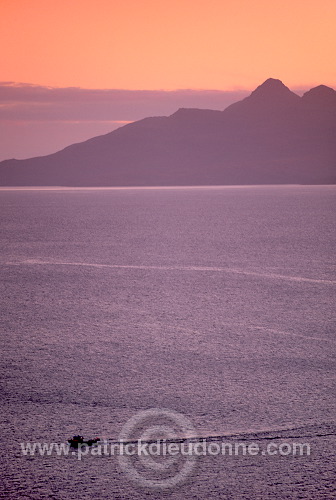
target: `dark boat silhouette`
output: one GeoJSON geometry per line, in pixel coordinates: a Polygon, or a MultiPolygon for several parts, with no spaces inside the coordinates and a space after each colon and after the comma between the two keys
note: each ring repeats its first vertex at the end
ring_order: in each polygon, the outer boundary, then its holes
{"type": "Polygon", "coordinates": [[[99,439],[101,438],[97,437],[93,439],[84,440],[84,437],[80,435],[76,435],[67,441],[71,444],[69,445],[74,448],[77,448],[83,445],[90,446],[101,440],[99,439]]]}

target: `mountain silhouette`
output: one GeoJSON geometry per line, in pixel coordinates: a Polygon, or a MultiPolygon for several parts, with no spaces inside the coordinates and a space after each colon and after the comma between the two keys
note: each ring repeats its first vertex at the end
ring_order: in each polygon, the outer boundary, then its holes
{"type": "Polygon", "coordinates": [[[292,92],[279,80],[270,78],[254,90],[249,97],[231,105],[222,111],[181,108],[169,117],[151,117],[131,123],[111,132],[68,147],[51,155],[23,160],[6,160],[0,163],[0,186],[120,186],[279,184],[333,184],[336,180],[336,91],[323,85],[310,89],[301,97],[292,92]]]}

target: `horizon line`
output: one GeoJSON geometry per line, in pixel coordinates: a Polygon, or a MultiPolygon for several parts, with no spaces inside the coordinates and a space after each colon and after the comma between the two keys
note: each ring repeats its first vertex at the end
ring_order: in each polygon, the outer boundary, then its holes
{"type": "MultiPolygon", "coordinates": [[[[124,87],[92,87],[73,85],[67,85],[61,86],[11,80],[0,80],[0,86],[9,86],[18,87],[25,86],[33,88],[43,88],[53,90],[77,90],[100,91],[104,92],[113,91],[140,92],[179,92],[184,91],[207,92],[246,92],[255,90],[256,86],[249,87],[238,85],[229,86],[225,88],[205,87],[192,87],[194,86],[167,88],[160,87],[152,88],[140,88],[136,87],[132,88],[124,87]]],[[[297,84],[292,85],[284,83],[281,78],[268,77],[265,79],[260,79],[261,83],[257,84],[257,87],[269,79],[276,79],[282,82],[286,86],[291,89],[301,91],[301,90],[310,89],[320,85],[324,85],[328,86],[332,84],[318,83],[314,82],[297,84]]],[[[336,87],[336,82],[333,82],[332,88],[336,87]]]]}
{"type": "Polygon", "coordinates": [[[336,184],[300,184],[248,184],[216,185],[189,185],[155,186],[79,186],[0,186],[0,191],[62,191],[84,191],[86,190],[91,191],[114,190],[167,190],[171,189],[173,190],[180,189],[178,190],[187,189],[219,189],[242,188],[261,188],[278,187],[282,188],[287,187],[335,187],[336,184]]]}

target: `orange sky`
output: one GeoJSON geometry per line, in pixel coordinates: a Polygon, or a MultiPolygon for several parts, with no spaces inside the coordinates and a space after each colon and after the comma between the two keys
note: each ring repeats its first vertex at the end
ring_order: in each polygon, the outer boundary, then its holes
{"type": "Polygon", "coordinates": [[[236,87],[252,89],[269,77],[280,78],[288,87],[312,86],[321,83],[336,87],[336,35],[336,0],[90,0],[0,0],[0,80],[32,83],[53,86],[78,86],[87,88],[162,89],[193,88],[204,89],[231,89],[236,87]]]}

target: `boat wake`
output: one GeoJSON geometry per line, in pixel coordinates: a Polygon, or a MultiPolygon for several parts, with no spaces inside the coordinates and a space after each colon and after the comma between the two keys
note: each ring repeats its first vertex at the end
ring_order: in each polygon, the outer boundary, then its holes
{"type": "Polygon", "coordinates": [[[6,262],[5,265],[33,265],[56,266],[74,266],[87,267],[101,269],[141,270],[171,271],[198,272],[208,272],[232,274],[251,276],[268,279],[281,280],[300,283],[310,283],[326,285],[336,285],[336,281],[334,280],[318,279],[299,276],[294,276],[248,270],[225,267],[199,266],[185,266],[145,265],[132,265],[110,264],[104,264],[80,262],[52,261],[47,261],[35,259],[28,259],[30,260],[6,262]]]}
{"type": "MultiPolygon", "coordinates": [[[[141,440],[144,443],[162,442],[171,443],[196,442],[206,441],[207,442],[225,442],[236,441],[243,442],[275,440],[296,439],[309,439],[333,436],[336,437],[336,423],[324,423],[322,424],[314,424],[297,427],[286,427],[274,429],[251,431],[245,431],[234,433],[230,433],[211,434],[192,436],[181,436],[168,438],[141,440]]],[[[137,443],[139,439],[120,440],[113,438],[106,438],[112,444],[118,444],[137,443]]]]}

